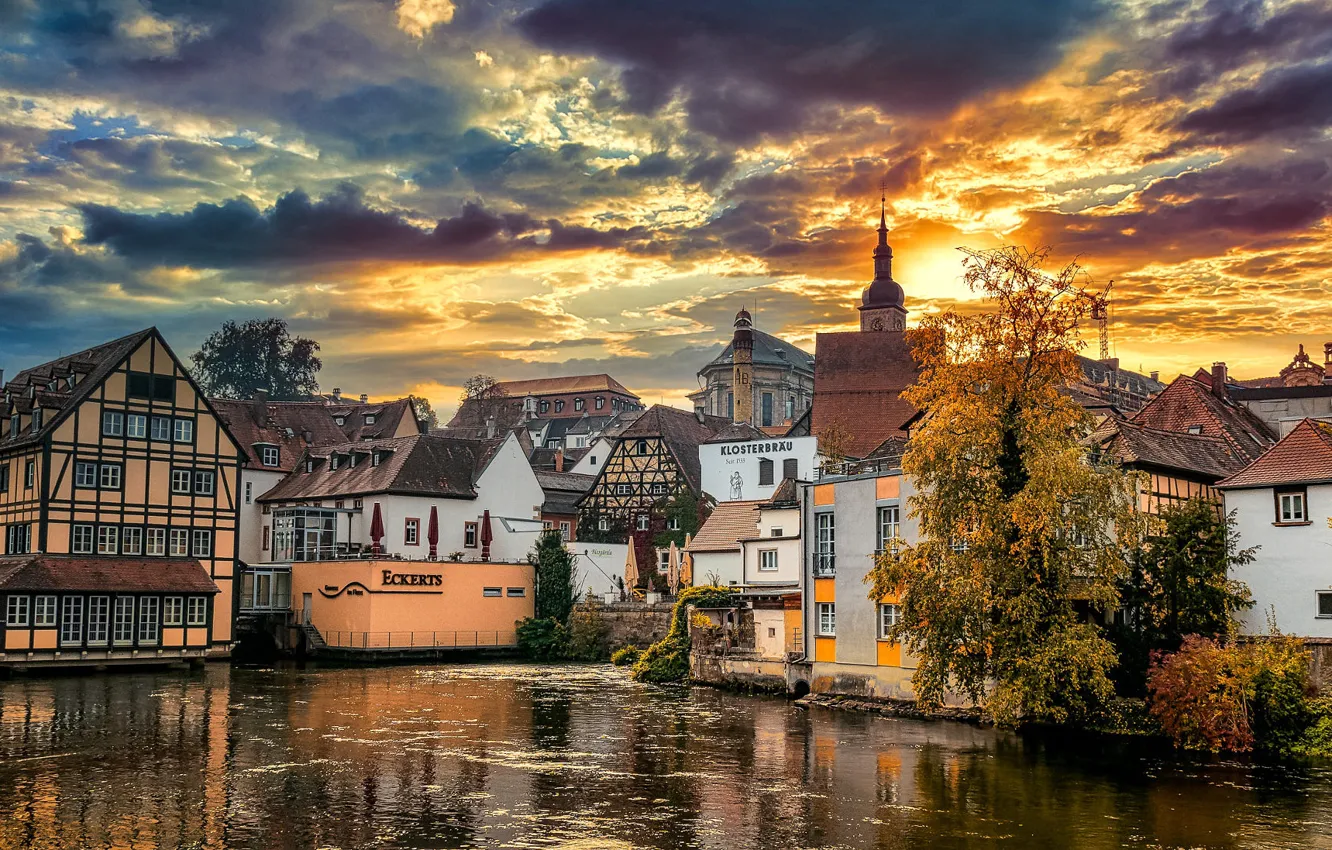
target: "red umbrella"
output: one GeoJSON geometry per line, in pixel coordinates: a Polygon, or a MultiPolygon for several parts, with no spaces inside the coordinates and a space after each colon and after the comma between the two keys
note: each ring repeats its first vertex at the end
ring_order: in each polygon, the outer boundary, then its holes
{"type": "Polygon", "coordinates": [[[490,545],[493,540],[493,534],[492,530],[489,510],[488,509],[483,512],[482,522],[480,530],[480,540],[482,548],[481,555],[482,561],[488,561],[490,556],[490,545]]]}
{"type": "Polygon", "coordinates": [[[434,561],[437,557],[437,549],[439,538],[439,533],[437,507],[432,505],[430,511],[427,538],[429,545],[429,559],[434,561]]]}
{"type": "Polygon", "coordinates": [[[385,532],[380,503],[376,502],[374,504],[370,531],[370,535],[372,539],[372,554],[380,554],[382,550],[380,542],[385,537],[385,532]]]}

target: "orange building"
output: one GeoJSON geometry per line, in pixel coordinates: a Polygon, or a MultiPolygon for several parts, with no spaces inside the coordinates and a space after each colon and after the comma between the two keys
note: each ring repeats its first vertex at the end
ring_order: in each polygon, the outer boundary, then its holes
{"type": "Polygon", "coordinates": [[[6,545],[0,561],[1,666],[19,666],[162,662],[226,655],[231,648],[240,448],[155,327],[24,371],[6,384],[0,409],[0,519],[6,545]]]}

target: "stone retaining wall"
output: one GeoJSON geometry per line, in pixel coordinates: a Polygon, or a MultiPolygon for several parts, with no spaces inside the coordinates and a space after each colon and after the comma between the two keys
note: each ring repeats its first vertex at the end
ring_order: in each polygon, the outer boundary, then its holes
{"type": "Polygon", "coordinates": [[[669,629],[673,603],[660,603],[653,605],[629,602],[622,603],[580,602],[574,609],[594,611],[609,628],[609,643],[611,651],[630,645],[643,649],[665,637],[669,629]]]}

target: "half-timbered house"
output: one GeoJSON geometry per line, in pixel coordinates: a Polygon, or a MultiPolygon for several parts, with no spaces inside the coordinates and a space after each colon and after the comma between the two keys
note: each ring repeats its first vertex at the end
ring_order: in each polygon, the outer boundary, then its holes
{"type": "Polygon", "coordinates": [[[241,449],[155,327],[20,372],[4,386],[0,409],[0,519],[5,547],[0,560],[0,666],[94,665],[175,661],[227,654],[232,644],[233,578],[236,564],[237,492],[241,449]]]}

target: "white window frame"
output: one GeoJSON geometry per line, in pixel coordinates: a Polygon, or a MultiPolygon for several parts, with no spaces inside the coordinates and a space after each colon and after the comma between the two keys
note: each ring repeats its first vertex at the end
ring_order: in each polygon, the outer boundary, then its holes
{"type": "Polygon", "coordinates": [[[134,640],[135,606],[135,598],[131,596],[117,596],[112,607],[112,643],[119,646],[132,645],[134,640]]]}
{"type": "Polygon", "coordinates": [[[191,535],[191,552],[194,558],[209,558],[212,554],[212,546],[213,542],[211,529],[193,529],[191,535]]]}
{"type": "Polygon", "coordinates": [[[244,497],[245,504],[252,504],[253,500],[253,482],[245,482],[244,497]]]}
{"type": "Polygon", "coordinates": [[[58,597],[52,594],[35,595],[33,599],[32,623],[33,627],[49,627],[57,625],[57,603],[58,597]]]}
{"type": "Polygon", "coordinates": [[[98,485],[98,463],[90,461],[76,461],[75,478],[75,487],[82,489],[96,489],[98,485]]]}
{"type": "Polygon", "coordinates": [[[404,521],[404,545],[414,546],[419,545],[420,533],[419,535],[420,523],[420,518],[406,518],[404,521]]]}
{"type": "Polygon", "coordinates": [[[497,587],[483,587],[483,597],[488,598],[497,598],[503,596],[503,588],[497,587]]]}
{"type": "Polygon", "coordinates": [[[117,411],[104,410],[102,417],[102,436],[119,437],[124,436],[124,432],[125,416],[123,412],[117,411]]]}
{"type": "Polygon", "coordinates": [[[835,603],[816,603],[816,635],[823,637],[836,637],[836,608],[835,603]]]}
{"type": "Polygon", "coordinates": [[[121,532],[121,552],[126,555],[141,555],[143,552],[143,528],[138,526],[124,526],[121,532]]]}
{"type": "Polygon", "coordinates": [[[160,641],[160,599],[155,596],[144,596],[139,598],[139,611],[138,622],[136,631],[137,641],[140,645],[154,645],[160,641]]]}
{"type": "Polygon", "coordinates": [[[879,603],[878,608],[878,640],[888,640],[888,629],[900,622],[901,617],[901,609],[898,603],[879,603]]]}
{"type": "Polygon", "coordinates": [[[126,415],[125,426],[125,436],[129,438],[138,439],[145,439],[147,436],[148,420],[145,414],[130,413],[126,415]]]}
{"type": "Polygon", "coordinates": [[[269,445],[260,446],[261,465],[267,467],[276,467],[280,465],[280,447],[269,445]]]}
{"type": "Polygon", "coordinates": [[[153,441],[170,442],[172,435],[172,418],[165,416],[152,416],[150,424],[150,436],[153,441]]]}
{"type": "Polygon", "coordinates": [[[207,597],[203,596],[191,596],[187,598],[186,621],[186,625],[190,627],[202,627],[207,625],[207,597]]]}
{"type": "Polygon", "coordinates": [[[104,463],[100,465],[99,485],[101,489],[110,490],[118,490],[122,489],[123,479],[123,467],[118,463],[104,463]]]}
{"type": "Polygon", "coordinates": [[[6,610],[6,627],[30,627],[31,618],[31,598],[26,595],[9,595],[6,610]]]}
{"type": "Polygon", "coordinates": [[[900,532],[900,505],[895,505],[879,507],[877,511],[877,529],[878,540],[877,551],[897,554],[899,548],[900,532]]]}
{"type": "Polygon", "coordinates": [[[104,646],[108,643],[109,631],[109,596],[88,596],[86,643],[90,646],[104,646]]]}
{"type": "Polygon", "coordinates": [[[1307,491],[1303,490],[1282,492],[1277,493],[1278,511],[1277,523],[1282,524],[1303,523],[1308,521],[1307,498],[1307,491]]]}
{"type": "Polygon", "coordinates": [[[112,555],[119,554],[120,530],[119,526],[111,525],[99,525],[97,529],[96,548],[97,554],[106,555],[112,555]]]}
{"type": "Polygon", "coordinates": [[[1321,613],[1322,609],[1322,601],[1325,597],[1332,598],[1332,590],[1315,591],[1315,619],[1332,619],[1332,613],[1325,614],[1321,613]]]}
{"type": "Polygon", "coordinates": [[[153,557],[165,556],[167,552],[167,528],[163,526],[148,526],[145,535],[145,554],[153,557]]]}
{"type": "Polygon", "coordinates": [[[79,523],[71,526],[70,550],[72,554],[93,554],[95,550],[96,536],[95,525],[79,523]]]}
{"type": "Polygon", "coordinates": [[[68,595],[63,598],[61,608],[61,619],[59,629],[59,642],[60,646],[79,645],[83,642],[84,597],[75,595],[68,595]]]}
{"type": "Polygon", "coordinates": [[[194,436],[194,420],[187,418],[178,418],[174,420],[173,429],[173,441],[179,443],[189,443],[193,442],[194,436]]]}
{"type": "Polygon", "coordinates": [[[836,524],[834,512],[830,511],[815,513],[815,535],[814,572],[816,576],[836,576],[836,524]]]}
{"type": "Polygon", "coordinates": [[[779,569],[778,563],[779,561],[777,548],[758,550],[758,570],[762,572],[773,572],[779,569]]]}
{"type": "Polygon", "coordinates": [[[184,598],[180,596],[168,596],[163,599],[162,612],[162,623],[163,627],[174,626],[184,626],[184,598]]]}
{"type": "Polygon", "coordinates": [[[193,484],[193,470],[184,468],[173,468],[171,472],[171,493],[179,495],[190,495],[193,484]]]}
{"type": "Polygon", "coordinates": [[[215,483],[216,479],[215,474],[212,470],[194,470],[194,481],[195,493],[199,495],[211,496],[215,494],[215,483]]]}
{"type": "Polygon", "coordinates": [[[170,528],[168,536],[168,555],[171,557],[189,557],[190,538],[189,529],[185,528],[170,528]]]}
{"type": "Polygon", "coordinates": [[[647,514],[640,514],[636,519],[636,527],[638,531],[643,532],[650,530],[650,516],[647,514]]]}

